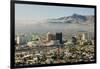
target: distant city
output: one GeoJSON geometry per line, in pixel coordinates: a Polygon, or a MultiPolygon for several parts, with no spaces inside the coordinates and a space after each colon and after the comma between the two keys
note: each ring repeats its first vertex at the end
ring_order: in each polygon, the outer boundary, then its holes
{"type": "Polygon", "coordinates": [[[15,63],[16,67],[17,65],[21,66],[19,65],[24,65],[41,64],[50,64],[63,63],[67,63],[84,62],[88,62],[95,61],[94,54],[95,56],[94,51],[95,53],[94,48],[94,40],[91,36],[90,38],[88,32],[82,31],[78,32],[76,32],[78,33],[74,35],[69,39],[63,38],[67,36],[62,34],[64,33],[60,32],[56,32],[54,33],[48,32],[45,34],[41,35],[34,33],[27,34],[25,33],[20,33],[16,35],[15,42],[15,63]]]}
{"type": "Polygon", "coordinates": [[[91,62],[95,61],[95,39],[94,31],[95,33],[94,26],[95,22],[94,17],[94,8],[90,8],[72,7],[67,7],[53,6],[33,5],[19,4],[15,4],[15,43],[15,66],[35,65],[48,64],[72,63],[85,62],[91,62]]]}

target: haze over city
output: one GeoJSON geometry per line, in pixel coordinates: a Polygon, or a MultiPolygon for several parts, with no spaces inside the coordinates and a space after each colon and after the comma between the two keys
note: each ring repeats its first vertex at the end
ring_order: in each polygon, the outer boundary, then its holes
{"type": "MultiPolygon", "coordinates": [[[[56,19],[61,17],[65,17],[72,16],[75,14],[85,16],[94,16],[94,9],[92,8],[87,8],[73,7],[69,7],[53,6],[49,6],[35,5],[19,4],[15,4],[15,29],[17,33],[17,31],[20,32],[37,32],[35,31],[40,32],[38,31],[43,32],[52,31],[50,32],[57,31],[65,31],[69,32],[72,31],[74,32],[82,30],[93,32],[94,30],[94,24],[88,24],[90,25],[86,24],[87,25],[81,24],[83,25],[77,24],[70,24],[70,25],[67,23],[62,24],[64,23],[62,23],[56,24],[48,22],[52,19],[56,19]]],[[[93,21],[92,21],[93,23],[95,22],[93,21]]]]}
{"type": "Polygon", "coordinates": [[[33,65],[38,64],[36,65],[47,64],[69,63],[86,62],[94,62],[95,60],[95,44],[94,33],[95,17],[94,12],[94,8],[73,7],[49,6],[37,5],[19,4],[15,4],[15,66],[33,65]]]}

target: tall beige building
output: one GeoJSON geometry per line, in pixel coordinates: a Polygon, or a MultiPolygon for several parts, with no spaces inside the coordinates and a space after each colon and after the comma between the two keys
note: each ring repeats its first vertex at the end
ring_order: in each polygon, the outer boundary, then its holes
{"type": "Polygon", "coordinates": [[[78,32],[77,36],[78,40],[87,40],[88,38],[88,34],[85,32],[78,32]]]}
{"type": "Polygon", "coordinates": [[[49,32],[47,34],[47,41],[50,41],[55,39],[55,36],[49,32]]]}

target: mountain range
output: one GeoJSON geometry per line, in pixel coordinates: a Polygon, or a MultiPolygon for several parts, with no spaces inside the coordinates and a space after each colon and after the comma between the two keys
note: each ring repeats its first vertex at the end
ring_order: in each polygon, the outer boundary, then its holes
{"type": "Polygon", "coordinates": [[[61,17],[53,19],[48,19],[47,22],[50,23],[75,23],[84,24],[88,24],[86,23],[91,24],[92,23],[93,25],[94,21],[94,16],[92,15],[84,15],[74,14],[70,16],[61,17]]]}

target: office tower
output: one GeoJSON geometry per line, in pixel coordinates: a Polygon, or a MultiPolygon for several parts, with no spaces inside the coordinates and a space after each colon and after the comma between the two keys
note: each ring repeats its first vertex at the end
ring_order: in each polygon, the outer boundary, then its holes
{"type": "Polygon", "coordinates": [[[20,41],[20,37],[18,35],[16,38],[16,44],[19,45],[20,41]]]}
{"type": "Polygon", "coordinates": [[[26,36],[20,35],[20,44],[23,45],[27,43],[27,40],[26,36]]]}
{"type": "Polygon", "coordinates": [[[80,40],[81,40],[82,35],[79,33],[77,33],[77,39],[80,40]]]}
{"type": "Polygon", "coordinates": [[[56,33],[56,40],[59,40],[60,44],[62,44],[62,32],[58,33],[56,33]]]}
{"type": "Polygon", "coordinates": [[[86,40],[86,33],[82,33],[82,38],[80,39],[85,40],[86,40]]]}
{"type": "Polygon", "coordinates": [[[78,32],[78,36],[77,34],[78,40],[84,40],[88,39],[88,34],[85,32],[78,32]]]}
{"type": "Polygon", "coordinates": [[[47,41],[50,41],[55,39],[55,36],[49,32],[47,34],[47,41]]]}
{"type": "Polygon", "coordinates": [[[72,41],[75,46],[77,42],[77,39],[74,35],[74,37],[72,37],[72,41]]]}

